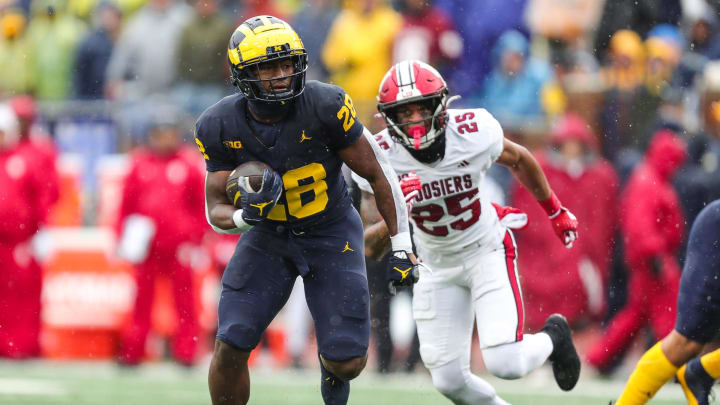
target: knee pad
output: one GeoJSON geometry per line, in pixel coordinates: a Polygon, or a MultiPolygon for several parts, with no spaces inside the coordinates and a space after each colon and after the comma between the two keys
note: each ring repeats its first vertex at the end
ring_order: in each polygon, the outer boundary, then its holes
{"type": "Polygon", "coordinates": [[[435,346],[431,344],[420,344],[419,350],[421,357],[426,368],[431,369],[435,368],[441,365],[442,357],[439,349],[435,346]]]}

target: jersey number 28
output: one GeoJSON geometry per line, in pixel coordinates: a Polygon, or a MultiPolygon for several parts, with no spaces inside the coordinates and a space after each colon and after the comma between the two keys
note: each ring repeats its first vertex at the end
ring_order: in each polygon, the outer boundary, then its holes
{"type": "MultiPolygon", "coordinates": [[[[287,212],[292,216],[296,218],[303,218],[321,212],[326,208],[328,201],[326,177],[326,171],[321,163],[312,163],[301,167],[287,171],[282,177],[284,187],[286,191],[285,195],[287,203],[287,212]]],[[[286,221],[287,217],[284,205],[278,203],[268,215],[268,219],[280,221],[286,221]]]]}

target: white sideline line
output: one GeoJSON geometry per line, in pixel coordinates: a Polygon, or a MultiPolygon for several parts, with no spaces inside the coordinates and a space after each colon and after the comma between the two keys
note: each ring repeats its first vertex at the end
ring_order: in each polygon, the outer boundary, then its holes
{"type": "Polygon", "coordinates": [[[30,379],[22,379],[0,378],[0,394],[29,395],[58,396],[67,394],[67,391],[60,385],[46,380],[30,379]]]}

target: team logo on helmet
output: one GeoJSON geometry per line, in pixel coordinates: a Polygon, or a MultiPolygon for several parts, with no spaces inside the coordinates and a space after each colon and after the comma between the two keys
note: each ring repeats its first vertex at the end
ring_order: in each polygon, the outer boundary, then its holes
{"type": "Polygon", "coordinates": [[[302,94],[305,86],[305,76],[307,68],[307,54],[301,39],[288,23],[278,18],[267,15],[261,15],[249,19],[240,24],[230,38],[228,49],[228,59],[232,76],[231,81],[249,100],[274,101],[284,101],[292,99],[302,94]],[[291,59],[295,71],[288,75],[266,79],[261,79],[259,73],[259,66],[264,63],[283,59],[291,59]],[[271,84],[268,91],[262,82],[271,82],[291,78],[290,88],[276,90],[271,84]]]}

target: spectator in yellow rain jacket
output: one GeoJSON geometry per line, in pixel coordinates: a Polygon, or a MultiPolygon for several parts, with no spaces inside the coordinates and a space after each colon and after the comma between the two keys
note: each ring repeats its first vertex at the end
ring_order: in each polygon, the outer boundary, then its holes
{"type": "Polygon", "coordinates": [[[373,129],[373,116],[375,109],[377,89],[382,78],[391,65],[392,45],[396,34],[403,24],[402,17],[383,0],[372,0],[352,1],[346,0],[343,9],[336,18],[328,35],[323,51],[323,61],[331,75],[331,82],[345,89],[352,97],[362,122],[369,126],[371,130],[379,130],[379,127],[373,129]]]}
{"type": "Polygon", "coordinates": [[[620,30],[613,35],[610,41],[610,52],[607,58],[607,65],[602,69],[604,82],[607,87],[616,88],[622,91],[629,91],[634,89],[643,83],[645,76],[645,52],[642,40],[638,34],[629,30],[620,30]]]}
{"type": "Polygon", "coordinates": [[[20,10],[12,9],[0,13],[0,98],[16,94],[28,92],[31,89],[33,81],[32,72],[29,68],[29,58],[27,57],[30,50],[25,33],[26,19],[20,10]]]}
{"type": "Polygon", "coordinates": [[[87,27],[84,22],[66,11],[67,4],[63,1],[37,0],[32,3],[32,20],[28,26],[27,37],[33,58],[32,68],[35,80],[35,96],[40,100],[62,100],[70,97],[73,80],[74,58],[76,47],[87,31],[87,27]]]}

